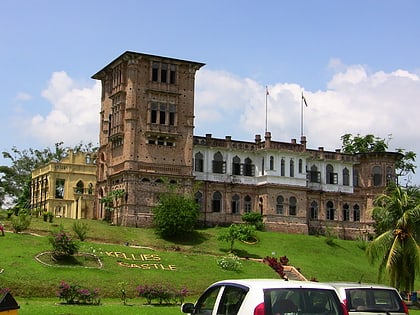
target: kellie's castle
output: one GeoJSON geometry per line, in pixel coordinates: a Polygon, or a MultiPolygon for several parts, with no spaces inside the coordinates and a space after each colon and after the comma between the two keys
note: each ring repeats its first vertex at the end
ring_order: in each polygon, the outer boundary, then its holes
{"type": "Polygon", "coordinates": [[[102,219],[106,214],[105,207],[99,200],[113,190],[122,188],[125,192],[118,215],[114,214],[113,221],[128,226],[150,226],[152,222],[151,208],[157,203],[159,194],[167,189],[162,177],[178,184],[184,192],[190,192],[196,182],[201,182],[195,196],[201,211],[200,219],[205,225],[228,224],[241,221],[241,214],[255,210],[263,215],[266,228],[273,231],[310,234],[323,233],[328,229],[343,238],[363,237],[372,232],[371,212],[374,198],[383,191],[388,181],[395,181],[395,163],[402,156],[394,152],[349,155],[336,151],[326,151],[321,147],[314,149],[307,148],[306,136],[286,142],[274,141],[270,132],[257,136],[251,141],[237,141],[228,136],[223,139],[213,138],[211,134],[200,136],[194,135],[194,96],[195,74],[205,64],[196,62],[127,51],[91,77],[102,82],[100,122],[99,149],[97,160],[97,182],[93,218],[102,219]]]}

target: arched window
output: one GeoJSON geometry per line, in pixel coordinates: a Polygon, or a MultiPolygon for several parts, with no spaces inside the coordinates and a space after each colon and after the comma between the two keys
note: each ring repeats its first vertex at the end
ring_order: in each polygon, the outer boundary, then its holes
{"type": "Polygon", "coordinates": [[[326,216],[327,220],[334,220],[335,218],[335,212],[334,205],[332,201],[328,201],[326,205],[326,216]]]}
{"type": "Polygon", "coordinates": [[[239,157],[238,156],[234,156],[232,160],[232,175],[241,175],[241,162],[239,157]]]}
{"type": "Polygon", "coordinates": [[[251,202],[251,198],[248,194],[246,197],[245,195],[244,202],[244,212],[251,212],[252,206],[251,202]]]}
{"type": "Polygon", "coordinates": [[[358,204],[355,204],[353,207],[353,221],[358,222],[360,221],[360,208],[358,204]]]}
{"type": "Polygon", "coordinates": [[[82,181],[78,181],[76,185],[76,193],[81,194],[85,193],[84,192],[84,185],[82,181]]]}
{"type": "Polygon", "coordinates": [[[203,172],[204,168],[204,158],[202,153],[200,152],[199,152],[195,154],[194,165],[194,170],[197,172],[203,172]]]}
{"type": "Polygon", "coordinates": [[[321,179],[321,175],[316,165],[312,165],[311,167],[310,174],[310,182],[316,183],[320,183],[321,179]]]}
{"type": "Polygon", "coordinates": [[[274,157],[272,156],[270,156],[270,161],[269,168],[270,170],[274,170],[274,157]]]}
{"type": "Polygon", "coordinates": [[[240,197],[236,194],[232,197],[231,206],[231,210],[233,214],[236,214],[240,212],[240,197]]]}
{"type": "Polygon", "coordinates": [[[91,158],[90,154],[87,154],[85,158],[85,162],[86,164],[90,164],[91,162],[91,158]]]}
{"type": "Polygon", "coordinates": [[[88,194],[92,194],[93,192],[93,185],[94,184],[90,183],[88,185],[88,194]]]}
{"type": "Polygon", "coordinates": [[[318,219],[318,205],[316,201],[312,201],[311,203],[310,212],[311,219],[315,220],[318,219]]]}
{"type": "Polygon", "coordinates": [[[303,171],[303,163],[302,159],[299,159],[298,164],[298,171],[300,175],[303,171]]]}
{"type": "Polygon", "coordinates": [[[247,176],[254,176],[255,174],[255,167],[252,163],[252,161],[248,156],[245,160],[244,169],[244,175],[247,176]]]}
{"type": "Polygon", "coordinates": [[[297,199],[294,197],[290,197],[289,200],[289,215],[294,216],[296,216],[297,212],[297,199]]]}
{"type": "Polygon", "coordinates": [[[223,161],[223,157],[221,153],[219,152],[218,152],[214,154],[213,163],[213,173],[217,173],[221,174],[225,173],[225,162],[223,161]]]}
{"type": "Polygon", "coordinates": [[[343,185],[345,186],[349,186],[350,184],[350,179],[349,170],[346,168],[344,168],[343,171],[343,185]]]}
{"type": "Polygon", "coordinates": [[[285,161],[283,157],[281,160],[281,167],[280,165],[281,174],[279,175],[284,176],[285,176],[285,161]]]}
{"type": "Polygon", "coordinates": [[[195,197],[195,201],[197,204],[200,212],[203,212],[204,208],[203,210],[203,194],[199,191],[197,191],[194,196],[195,197]]]}
{"type": "Polygon", "coordinates": [[[222,206],[222,194],[218,191],[217,191],[213,193],[212,206],[212,211],[215,212],[221,212],[222,206]]]}
{"type": "Polygon", "coordinates": [[[284,210],[284,197],[280,195],[278,197],[277,195],[276,204],[276,212],[277,214],[281,214],[282,215],[284,211],[283,208],[284,210]]]}
{"type": "Polygon", "coordinates": [[[334,173],[333,165],[329,164],[326,166],[326,183],[329,184],[337,184],[338,182],[338,178],[337,173],[334,173]]]}
{"type": "Polygon", "coordinates": [[[343,221],[349,221],[350,219],[350,215],[349,206],[348,204],[344,204],[343,207],[343,221]]]}
{"type": "Polygon", "coordinates": [[[376,186],[381,186],[382,184],[382,172],[380,167],[378,166],[374,166],[373,169],[373,185],[376,186]]]}
{"type": "Polygon", "coordinates": [[[294,160],[292,159],[290,159],[289,171],[290,177],[294,177],[294,160]]]}

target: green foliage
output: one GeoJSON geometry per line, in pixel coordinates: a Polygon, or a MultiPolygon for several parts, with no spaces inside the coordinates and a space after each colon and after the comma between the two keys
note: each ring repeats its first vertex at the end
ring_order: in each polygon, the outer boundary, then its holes
{"type": "Polygon", "coordinates": [[[417,166],[415,164],[416,157],[416,153],[412,151],[407,151],[404,149],[399,148],[398,147],[397,152],[402,154],[403,156],[402,158],[397,161],[396,165],[397,175],[400,176],[405,176],[411,173],[415,174],[415,170],[417,166]]]}
{"type": "Polygon", "coordinates": [[[369,245],[367,249],[367,253],[371,262],[379,260],[379,279],[385,271],[389,278],[390,285],[400,290],[410,292],[414,290],[415,275],[420,271],[420,255],[419,251],[420,227],[420,201],[418,189],[411,188],[405,189],[392,183],[385,193],[377,197],[374,202],[375,208],[373,209],[372,216],[375,221],[375,225],[377,236],[369,245]]]}
{"type": "Polygon", "coordinates": [[[233,252],[234,244],[235,241],[246,241],[250,239],[255,237],[255,227],[251,225],[245,224],[231,224],[227,230],[222,234],[218,237],[218,239],[224,241],[229,242],[230,246],[230,252],[233,252]]]}
{"type": "Polygon", "coordinates": [[[263,231],[265,227],[264,228],[263,219],[263,215],[257,212],[247,212],[242,215],[242,220],[248,224],[252,225],[257,229],[255,230],[263,231]]]}
{"type": "Polygon", "coordinates": [[[160,195],[159,202],[152,210],[154,216],[153,220],[157,233],[163,237],[167,237],[178,236],[193,231],[199,216],[198,205],[190,195],[184,195],[176,192],[175,189],[169,189],[169,191],[160,195]]]}
{"type": "Polygon", "coordinates": [[[86,304],[99,305],[100,303],[99,293],[99,289],[90,290],[92,289],[83,288],[79,285],[75,284],[69,284],[65,281],[61,281],[58,289],[57,296],[60,300],[64,300],[68,304],[86,304]]]}
{"type": "Polygon", "coordinates": [[[374,152],[384,152],[388,149],[388,145],[385,140],[370,134],[363,136],[358,135],[354,136],[351,134],[346,134],[341,137],[342,143],[342,151],[345,153],[352,154],[374,152]]]}
{"type": "Polygon", "coordinates": [[[75,243],[71,236],[67,233],[63,231],[57,233],[52,235],[49,239],[50,242],[53,248],[53,257],[58,260],[67,258],[68,257],[73,255],[78,252],[78,244],[75,243]]]}
{"type": "Polygon", "coordinates": [[[223,269],[231,271],[237,271],[241,269],[242,267],[243,266],[239,257],[231,253],[226,256],[221,257],[217,259],[217,265],[223,269]]]}
{"type": "Polygon", "coordinates": [[[28,229],[31,223],[31,216],[27,213],[24,211],[20,211],[18,215],[13,217],[11,217],[11,222],[14,233],[18,233],[28,229]]]}
{"type": "Polygon", "coordinates": [[[161,284],[155,284],[151,285],[139,285],[136,289],[138,293],[139,297],[146,298],[147,304],[151,304],[153,300],[158,300],[158,304],[169,304],[171,303],[182,304],[184,300],[188,293],[188,291],[186,288],[176,289],[170,286],[161,284]]]}
{"type": "Polygon", "coordinates": [[[86,238],[89,231],[89,226],[87,223],[80,220],[75,220],[72,226],[72,229],[79,239],[79,240],[83,242],[86,238]]]}

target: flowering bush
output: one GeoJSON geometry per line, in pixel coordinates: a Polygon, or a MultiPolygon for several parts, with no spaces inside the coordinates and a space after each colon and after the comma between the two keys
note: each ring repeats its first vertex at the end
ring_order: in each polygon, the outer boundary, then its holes
{"type": "Polygon", "coordinates": [[[222,257],[217,260],[217,264],[223,269],[233,271],[237,271],[241,269],[242,268],[242,264],[239,257],[233,254],[230,254],[227,256],[222,257]]]}
{"type": "Polygon", "coordinates": [[[63,300],[68,304],[93,304],[98,305],[100,304],[99,293],[99,289],[89,290],[91,289],[81,288],[79,285],[69,284],[64,281],[60,281],[59,289],[56,295],[59,299],[63,300]]]}
{"type": "Polygon", "coordinates": [[[0,288],[0,296],[2,296],[11,291],[10,290],[9,288],[8,288],[0,288]]]}
{"type": "Polygon", "coordinates": [[[159,304],[169,304],[172,302],[181,304],[185,299],[186,295],[188,294],[188,290],[185,288],[179,289],[181,290],[176,290],[170,287],[159,284],[153,285],[138,285],[137,290],[139,297],[146,298],[147,304],[151,304],[152,300],[157,299],[159,304]]]}
{"type": "Polygon", "coordinates": [[[278,258],[266,256],[263,260],[264,263],[268,265],[277,272],[280,276],[280,277],[284,279],[286,276],[286,274],[284,272],[284,268],[281,262],[276,259],[278,258]]]}
{"type": "Polygon", "coordinates": [[[53,248],[53,257],[56,259],[65,258],[74,255],[78,250],[78,246],[73,240],[71,236],[65,232],[62,231],[50,237],[50,243],[52,244],[53,248]]]}

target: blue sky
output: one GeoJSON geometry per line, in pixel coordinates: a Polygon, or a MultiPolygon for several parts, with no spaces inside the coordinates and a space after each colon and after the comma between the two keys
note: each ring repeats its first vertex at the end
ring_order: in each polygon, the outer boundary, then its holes
{"type": "MultiPolygon", "coordinates": [[[[267,126],[275,141],[289,141],[293,138],[300,139],[301,121],[301,94],[303,90],[308,103],[304,110],[304,130],[310,149],[322,146],[328,151],[341,147],[341,135],[348,133],[365,135],[371,133],[388,141],[390,150],[400,147],[420,153],[417,120],[420,115],[420,19],[420,2],[415,0],[382,1],[364,0],[341,1],[329,0],[252,1],[202,0],[155,1],[133,0],[109,1],[2,0],[0,6],[0,66],[1,72],[0,103],[1,152],[15,146],[20,149],[52,147],[58,140],[69,146],[82,142],[98,143],[100,85],[90,77],[125,51],[129,50],[207,63],[196,75],[195,135],[211,133],[216,137],[231,135],[233,139],[253,141],[256,134],[265,134],[265,86],[269,88],[267,126]]],[[[416,174],[410,181],[420,185],[420,176],[416,174]]]]}

